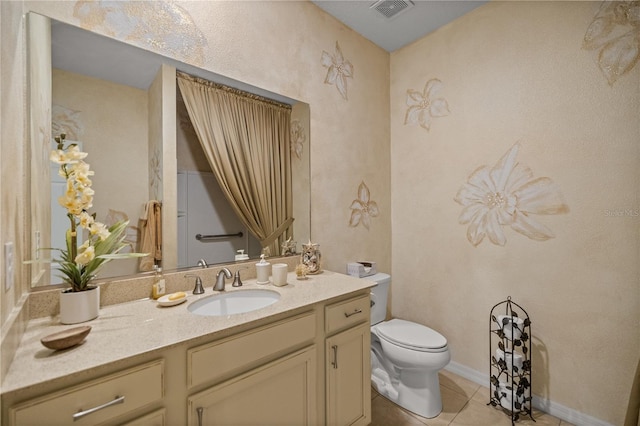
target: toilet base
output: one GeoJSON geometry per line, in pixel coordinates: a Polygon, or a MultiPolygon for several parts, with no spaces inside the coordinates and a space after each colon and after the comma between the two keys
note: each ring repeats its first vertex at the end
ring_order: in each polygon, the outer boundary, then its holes
{"type": "Polygon", "coordinates": [[[378,357],[375,350],[371,352],[372,367],[371,382],[373,387],[382,396],[405,409],[425,418],[432,418],[438,416],[442,410],[442,404],[438,372],[437,370],[421,371],[410,369],[385,368],[385,362],[378,357]]]}
{"type": "Polygon", "coordinates": [[[399,383],[399,391],[398,404],[404,408],[425,418],[432,418],[438,416],[442,410],[442,404],[438,373],[433,371],[428,374],[422,373],[418,373],[408,370],[403,370],[401,374],[401,379],[399,383]]]}

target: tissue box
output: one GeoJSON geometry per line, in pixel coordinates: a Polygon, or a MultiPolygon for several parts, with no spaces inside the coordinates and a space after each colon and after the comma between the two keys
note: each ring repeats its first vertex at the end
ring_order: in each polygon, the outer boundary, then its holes
{"type": "Polygon", "coordinates": [[[359,277],[359,278],[368,276],[372,275],[377,274],[376,263],[371,261],[360,261],[356,262],[349,262],[347,265],[347,274],[351,276],[359,277]]]}

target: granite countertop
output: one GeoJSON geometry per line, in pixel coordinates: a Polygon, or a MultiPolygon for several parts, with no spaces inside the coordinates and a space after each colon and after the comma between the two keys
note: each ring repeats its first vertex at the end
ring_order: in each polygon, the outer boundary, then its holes
{"type": "Polygon", "coordinates": [[[160,307],[155,300],[146,299],[128,302],[101,308],[99,317],[89,322],[75,325],[61,325],[56,317],[34,319],[29,322],[16,354],[2,384],[2,393],[4,394],[125,359],[208,335],[212,337],[219,332],[252,323],[259,325],[260,321],[288,312],[373,286],[374,282],[324,270],[321,274],[309,276],[308,280],[297,280],[293,272],[288,272],[288,286],[257,285],[255,279],[245,281],[241,289],[234,288],[228,283],[226,292],[259,288],[277,291],[281,296],[278,302],[256,311],[224,317],[208,317],[191,314],[186,308],[191,302],[217,293],[207,286],[203,295],[194,295],[187,291],[188,299],[185,303],[169,307],[160,307]],[[92,329],[83,344],[70,349],[57,351],[45,348],[40,341],[42,337],[82,325],[90,325],[92,329]]]}

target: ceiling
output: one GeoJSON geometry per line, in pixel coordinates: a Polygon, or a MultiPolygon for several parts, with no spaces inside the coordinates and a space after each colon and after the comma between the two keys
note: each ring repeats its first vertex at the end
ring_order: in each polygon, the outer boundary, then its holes
{"type": "Polygon", "coordinates": [[[312,2],[343,23],[388,52],[392,52],[414,41],[419,39],[487,2],[479,0],[468,1],[450,0],[383,0],[379,1],[371,0],[312,0],[312,2]]]}

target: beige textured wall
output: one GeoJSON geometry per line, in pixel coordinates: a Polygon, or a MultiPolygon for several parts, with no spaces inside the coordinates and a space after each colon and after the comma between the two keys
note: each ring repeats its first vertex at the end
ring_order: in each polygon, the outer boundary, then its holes
{"type": "MultiPolygon", "coordinates": [[[[531,316],[533,336],[533,392],[537,395],[612,424],[622,424],[640,348],[639,233],[640,135],[640,67],[636,67],[610,85],[598,66],[598,50],[582,49],[583,38],[601,3],[597,2],[494,2],[482,7],[409,46],[391,54],[390,86],[393,230],[393,315],[432,326],[446,336],[455,362],[487,375],[490,307],[511,295],[531,316]],[[502,228],[507,243],[494,245],[488,235],[476,247],[467,238],[467,224],[458,223],[464,207],[453,200],[475,170],[485,165],[498,171],[511,170],[507,164],[498,162],[518,142],[520,146],[516,161],[530,169],[529,181],[548,177],[556,186],[533,183],[518,193],[514,184],[508,194],[518,194],[518,207],[530,212],[527,218],[550,229],[556,236],[540,242],[529,237],[551,235],[541,227],[519,234],[509,224],[487,227],[488,231],[502,228]],[[426,82],[432,79],[441,80],[440,92],[429,92],[428,130],[406,117],[408,89],[422,95],[426,82]]],[[[478,193],[484,195],[489,191],[479,186],[478,193]]]]}
{"type": "MultiPolygon", "coordinates": [[[[113,2],[107,6],[90,2],[23,2],[24,11],[32,11],[120,39],[147,49],[157,51],[243,82],[308,103],[310,107],[311,172],[312,240],[321,245],[325,268],[344,272],[348,260],[371,259],[378,261],[381,270],[391,271],[391,227],[388,104],[389,55],[307,1],[277,2],[113,2]],[[352,202],[358,199],[358,186],[364,181],[370,191],[370,201],[376,201],[379,211],[367,230],[360,221],[356,226],[350,226],[352,202]],[[346,78],[346,99],[333,82],[324,83],[330,66],[322,60],[323,52],[337,59],[336,44],[340,46],[345,61],[353,65],[353,75],[346,78]],[[131,20],[121,27],[111,26],[124,9],[131,20]],[[182,43],[174,43],[176,37],[184,39],[182,43]]],[[[15,96],[12,101],[21,103],[20,96],[15,96]]]]}
{"type": "Polygon", "coordinates": [[[9,365],[10,355],[19,340],[21,327],[9,328],[20,314],[14,310],[15,305],[22,306],[24,293],[29,289],[26,274],[26,268],[19,267],[24,259],[23,254],[29,251],[26,244],[24,216],[25,217],[24,195],[28,189],[26,175],[24,149],[27,139],[25,119],[24,99],[26,95],[25,82],[25,74],[24,28],[22,18],[22,4],[15,2],[0,2],[0,78],[0,93],[2,94],[0,102],[0,137],[1,141],[0,158],[0,207],[1,211],[0,222],[0,248],[11,241],[14,245],[15,283],[11,290],[5,291],[4,271],[6,266],[4,262],[4,256],[0,256],[0,270],[2,274],[0,293],[0,320],[2,339],[0,350],[0,375],[4,374],[9,365]]]}
{"type": "MultiPolygon", "coordinates": [[[[89,154],[85,161],[89,163],[95,174],[92,178],[92,187],[95,192],[92,212],[96,213],[96,219],[111,226],[117,220],[129,219],[128,239],[136,250],[138,221],[143,205],[148,200],[148,136],[147,91],[138,89],[57,69],[53,73],[53,103],[74,112],[78,127],[82,129],[82,134],[78,136],[78,141],[82,143],[82,150],[89,154]]],[[[137,270],[138,259],[128,259],[109,263],[101,272],[101,277],[134,274],[137,270]]]]}
{"type": "MultiPolygon", "coordinates": [[[[477,10],[420,41],[391,55],[391,74],[388,55],[308,2],[182,2],[165,4],[179,8],[191,22],[180,35],[194,41],[187,52],[167,43],[165,53],[228,76],[311,104],[312,239],[321,244],[326,268],[341,271],[348,260],[376,259],[380,270],[390,271],[393,251],[394,314],[428,324],[444,333],[450,341],[454,361],[481,372],[487,372],[487,316],[491,305],[510,295],[527,309],[533,320],[534,348],[534,393],[611,423],[620,424],[631,374],[639,353],[638,320],[638,217],[624,215],[624,210],[638,210],[638,67],[610,86],[597,67],[597,51],[581,49],[584,34],[599,6],[597,2],[495,2],[477,10]],[[493,165],[519,141],[518,161],[530,167],[534,176],[552,178],[570,211],[564,214],[533,217],[554,231],[555,238],[537,242],[505,226],[506,245],[493,245],[487,237],[476,248],[466,239],[467,226],[457,223],[463,207],[453,200],[476,167],[493,165]],[[407,89],[422,92],[426,82],[436,77],[442,82],[442,91],[433,97],[446,99],[449,110],[435,110],[428,131],[416,124],[405,125],[407,89]],[[328,68],[322,65],[323,51],[336,58],[336,41],[354,73],[347,78],[346,100],[334,84],[324,83],[328,68]],[[379,208],[367,229],[361,220],[350,222],[353,206],[374,204],[379,208]],[[370,192],[357,193],[362,182],[370,192]],[[392,203],[394,239],[391,247],[392,203]]],[[[13,240],[20,262],[24,251],[25,146],[23,8],[125,40],[129,34],[100,24],[98,11],[74,10],[75,2],[0,2],[2,60],[0,66],[2,152],[0,245],[13,240]]],[[[144,40],[156,40],[176,31],[177,14],[162,21],[151,3],[134,2],[128,10],[139,18],[148,14],[158,18],[128,41],[149,49],[144,40]]],[[[7,344],[6,325],[28,286],[19,267],[16,290],[0,292],[3,347],[7,344]]]]}

